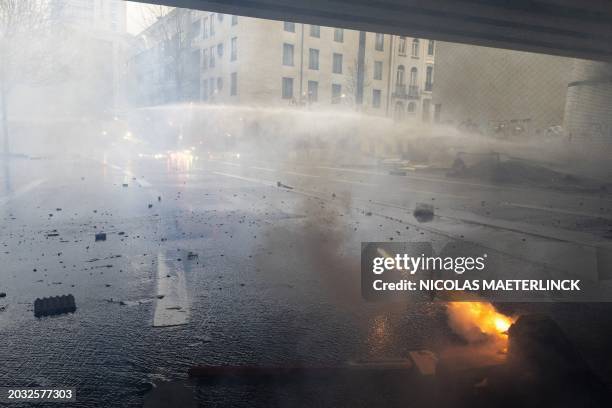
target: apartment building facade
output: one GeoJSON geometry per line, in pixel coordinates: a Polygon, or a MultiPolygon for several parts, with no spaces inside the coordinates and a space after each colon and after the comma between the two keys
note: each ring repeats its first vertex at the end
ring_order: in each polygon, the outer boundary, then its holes
{"type": "MultiPolygon", "coordinates": [[[[176,9],[142,33],[150,44],[134,57],[146,60],[145,55],[150,55],[148,64],[136,64],[136,70],[149,70],[148,76],[172,82],[172,76],[150,71],[164,67],[151,68],[151,54],[161,54],[164,41],[171,47],[181,42],[180,37],[188,38],[183,50],[185,67],[179,69],[183,78],[179,79],[180,95],[165,100],[198,101],[206,103],[241,104],[256,106],[292,106],[310,109],[335,109],[358,110],[369,114],[392,117],[398,120],[417,119],[429,122],[433,117],[431,99],[434,75],[435,42],[427,40],[304,24],[188,10],[176,9]],[[162,30],[155,26],[168,23],[171,18],[182,22],[183,29],[162,41],[153,40],[162,30]],[[149,65],[140,69],[137,65],[149,65]]],[[[145,104],[164,103],[164,98],[158,94],[164,86],[154,85],[150,80],[143,85],[149,88],[145,104]]]]}

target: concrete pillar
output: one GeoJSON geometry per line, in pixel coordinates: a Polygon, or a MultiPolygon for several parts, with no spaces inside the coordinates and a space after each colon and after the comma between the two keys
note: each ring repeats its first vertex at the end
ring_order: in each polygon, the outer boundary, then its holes
{"type": "Polygon", "coordinates": [[[571,144],[578,149],[595,154],[608,155],[612,153],[612,64],[608,63],[583,60],[575,60],[571,77],[567,92],[564,120],[564,126],[571,144]]]}

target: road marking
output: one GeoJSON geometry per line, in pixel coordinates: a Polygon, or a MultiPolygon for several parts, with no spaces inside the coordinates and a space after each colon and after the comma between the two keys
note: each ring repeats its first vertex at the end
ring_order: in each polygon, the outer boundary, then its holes
{"type": "Polygon", "coordinates": [[[304,177],[318,178],[321,176],[303,173],[292,171],[286,171],[278,169],[274,169],[262,167],[254,166],[250,166],[250,168],[258,170],[266,171],[271,172],[275,172],[289,174],[304,177]]]}
{"type": "MultiPolygon", "coordinates": [[[[468,198],[468,197],[460,195],[451,194],[406,188],[400,186],[399,190],[415,193],[425,194],[435,196],[445,196],[455,198],[468,198]]],[[[219,172],[212,172],[216,174],[252,182],[274,186],[277,185],[273,182],[230,174],[219,172]]],[[[335,179],[323,178],[323,180],[334,182],[372,187],[378,186],[379,184],[370,183],[358,181],[354,181],[339,179],[335,179]]],[[[288,171],[284,173],[307,177],[320,178],[321,176],[307,174],[288,171]]]]}
{"type": "MultiPolygon", "coordinates": [[[[517,185],[498,185],[474,181],[461,180],[442,177],[419,175],[413,173],[402,176],[408,179],[461,186],[468,186],[484,188],[491,190],[504,191],[530,192],[543,193],[551,195],[553,194],[563,196],[567,196],[572,194],[562,192],[517,185]]],[[[397,177],[384,172],[347,168],[342,168],[327,166],[316,166],[315,168],[345,172],[374,175],[392,177],[397,177]]],[[[413,166],[415,171],[422,168],[428,168],[428,165],[413,165],[402,169],[413,171],[409,168],[413,166]]],[[[269,161],[265,161],[252,160],[252,162],[265,163],[269,164],[269,161]]],[[[307,169],[313,168],[312,166],[297,166],[307,169]]],[[[602,198],[607,202],[612,201],[611,199],[602,198]]],[[[577,196],[582,197],[589,198],[589,196],[581,195],[577,196]]],[[[226,162],[228,164],[238,166],[237,164],[226,162]]],[[[459,195],[455,197],[468,197],[459,195]]],[[[455,196],[452,194],[446,194],[449,196],[455,196]]],[[[321,175],[316,177],[325,177],[321,175]]]]}
{"type": "MultiPolygon", "coordinates": [[[[405,191],[411,193],[423,194],[430,196],[440,197],[444,196],[449,197],[456,199],[457,198],[465,199],[469,198],[466,196],[444,193],[431,191],[414,189],[405,187],[394,187],[395,190],[405,191]]],[[[360,185],[371,187],[374,187],[383,185],[385,184],[377,184],[364,182],[344,180],[340,179],[325,179],[323,180],[329,180],[329,181],[360,185]]]]}
{"type": "Polygon", "coordinates": [[[225,161],[216,161],[219,163],[223,164],[237,167],[241,167],[241,164],[234,163],[225,161]]]}
{"type": "Polygon", "coordinates": [[[121,169],[120,166],[118,169],[126,175],[127,177],[135,179],[134,181],[135,181],[143,187],[148,188],[152,186],[151,183],[147,182],[146,180],[137,178],[131,171],[125,169],[121,169]]]}
{"type": "Polygon", "coordinates": [[[272,182],[264,180],[246,177],[241,176],[227,173],[219,172],[211,172],[214,174],[246,181],[262,184],[270,186],[274,186],[277,184],[272,182]]]}
{"type": "MultiPolygon", "coordinates": [[[[409,179],[441,183],[472,186],[500,190],[509,190],[507,189],[524,191],[524,189],[506,186],[497,186],[489,184],[456,180],[450,180],[442,178],[411,175],[401,176],[409,179]]],[[[347,172],[366,174],[382,176],[391,176],[387,173],[364,170],[346,168],[342,168],[322,166],[318,166],[318,168],[323,169],[347,172]]]]}
{"type": "Polygon", "coordinates": [[[321,176],[317,175],[314,175],[302,173],[291,171],[287,171],[284,173],[295,175],[305,177],[318,178],[321,176]]]}
{"type": "Polygon", "coordinates": [[[502,205],[507,206],[530,209],[540,210],[550,212],[582,216],[596,218],[601,218],[605,219],[612,220],[612,216],[607,214],[599,213],[590,213],[578,211],[568,210],[557,208],[533,205],[524,204],[509,202],[503,202],[502,205]]]}
{"type": "Polygon", "coordinates": [[[375,184],[362,182],[345,180],[339,179],[327,179],[330,181],[344,183],[360,185],[368,186],[373,187],[377,185],[375,184]]]}
{"type": "Polygon", "coordinates": [[[157,296],[153,318],[153,327],[161,327],[181,325],[188,323],[190,314],[190,303],[186,287],[186,281],[184,271],[181,262],[172,260],[165,257],[159,252],[157,258],[157,296]],[[158,296],[164,295],[161,299],[158,296]]]}
{"type": "Polygon", "coordinates": [[[358,173],[362,174],[379,175],[387,175],[384,173],[371,171],[354,169],[342,168],[331,167],[323,166],[318,166],[317,168],[329,170],[358,173]]]}
{"type": "Polygon", "coordinates": [[[425,190],[414,189],[403,187],[401,187],[397,189],[399,190],[414,193],[427,195],[431,197],[433,196],[436,197],[442,197],[444,196],[449,197],[455,199],[459,198],[460,199],[469,199],[470,197],[462,195],[453,194],[447,193],[437,192],[425,190]]]}
{"type": "Polygon", "coordinates": [[[10,193],[6,196],[0,198],[0,207],[6,204],[10,201],[34,189],[47,180],[45,179],[39,179],[29,183],[10,193]]]}
{"type": "Polygon", "coordinates": [[[128,177],[136,179],[133,181],[135,181],[143,187],[147,188],[152,187],[152,184],[143,179],[137,179],[132,172],[117,165],[111,163],[107,163],[99,161],[103,164],[111,168],[121,172],[128,177]]]}

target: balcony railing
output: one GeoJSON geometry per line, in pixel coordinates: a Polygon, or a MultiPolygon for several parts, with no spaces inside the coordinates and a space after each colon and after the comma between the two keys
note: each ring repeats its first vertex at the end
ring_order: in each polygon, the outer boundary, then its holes
{"type": "Polygon", "coordinates": [[[406,99],[418,99],[420,96],[419,87],[415,85],[408,85],[410,86],[402,85],[396,85],[393,93],[393,97],[397,98],[406,99]]]}
{"type": "Polygon", "coordinates": [[[427,92],[432,92],[433,90],[433,83],[431,82],[426,82],[425,85],[424,90],[427,92]]]}

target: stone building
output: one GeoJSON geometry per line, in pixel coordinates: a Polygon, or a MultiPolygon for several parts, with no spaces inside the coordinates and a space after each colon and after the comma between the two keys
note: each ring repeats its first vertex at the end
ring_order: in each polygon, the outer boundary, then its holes
{"type": "Polygon", "coordinates": [[[133,79],[139,90],[139,105],[153,105],[181,101],[250,105],[307,107],[311,109],[330,108],[358,110],[370,114],[393,117],[399,120],[413,119],[429,121],[433,113],[431,98],[433,88],[435,43],[427,40],[319,26],[181,9],[174,9],[140,34],[141,46],[130,62],[133,79]]]}

